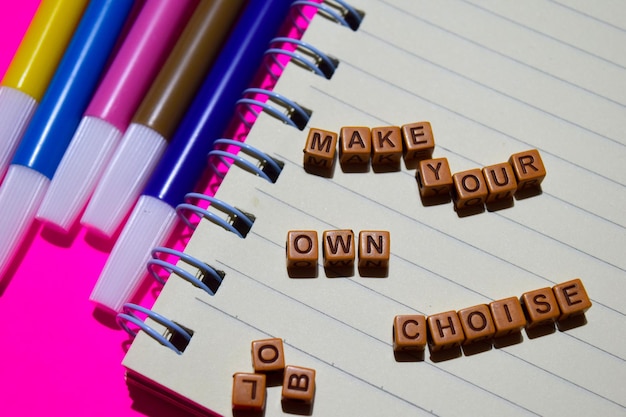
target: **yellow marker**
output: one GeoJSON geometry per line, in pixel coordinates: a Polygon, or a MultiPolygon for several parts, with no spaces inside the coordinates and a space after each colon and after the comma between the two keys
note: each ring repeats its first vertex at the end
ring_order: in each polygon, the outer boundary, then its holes
{"type": "Polygon", "coordinates": [[[9,66],[0,85],[0,179],[5,172],[16,148],[50,82],[89,0],[43,0],[39,6],[20,45],[9,66]]]}
{"type": "Polygon", "coordinates": [[[45,91],[85,8],[88,0],[43,0],[40,5],[2,81],[2,86],[11,87],[27,94],[39,102],[45,91]]]}

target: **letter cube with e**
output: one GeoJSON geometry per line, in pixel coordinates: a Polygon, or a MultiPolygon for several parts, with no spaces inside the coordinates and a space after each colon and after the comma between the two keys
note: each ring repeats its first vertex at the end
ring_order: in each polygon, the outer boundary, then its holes
{"type": "Polygon", "coordinates": [[[582,314],[590,308],[592,304],[580,279],[575,279],[573,280],[558,284],[552,288],[561,312],[561,314],[558,320],[563,320],[573,315],[577,315],[582,314]]]}
{"type": "Polygon", "coordinates": [[[431,125],[428,121],[424,121],[422,122],[412,123],[401,126],[402,135],[404,147],[404,158],[407,162],[416,160],[431,159],[435,145],[431,125]]]}

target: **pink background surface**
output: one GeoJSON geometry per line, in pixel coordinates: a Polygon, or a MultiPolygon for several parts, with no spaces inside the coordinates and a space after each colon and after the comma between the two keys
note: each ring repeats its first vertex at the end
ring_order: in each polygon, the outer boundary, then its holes
{"type": "MultiPolygon", "coordinates": [[[[130,338],[117,327],[112,316],[95,311],[88,297],[113,245],[113,241],[101,241],[77,226],[69,235],[62,235],[36,222],[7,275],[0,278],[0,322],[3,332],[0,348],[0,414],[4,416],[156,416],[180,416],[182,412],[153,397],[141,394],[131,396],[124,378],[124,368],[120,365],[130,338]]],[[[0,80],[4,74],[39,3],[31,0],[12,1],[0,0],[0,80]]],[[[152,305],[154,292],[148,290],[141,303],[147,306],[152,305]]]]}

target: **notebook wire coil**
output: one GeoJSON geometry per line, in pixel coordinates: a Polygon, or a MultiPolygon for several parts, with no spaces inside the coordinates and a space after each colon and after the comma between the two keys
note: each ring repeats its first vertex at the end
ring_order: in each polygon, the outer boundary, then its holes
{"type": "Polygon", "coordinates": [[[152,259],[148,261],[147,266],[148,270],[155,280],[164,286],[166,281],[157,273],[157,267],[162,268],[170,274],[175,274],[194,286],[203,290],[210,295],[214,296],[222,282],[226,273],[220,271],[192,256],[174,249],[163,247],[156,247],[151,252],[152,259]],[[195,275],[190,272],[171,262],[161,258],[163,254],[173,256],[198,270],[195,275]]]}
{"type": "Polygon", "coordinates": [[[258,160],[256,164],[245,158],[228,150],[216,149],[208,153],[208,161],[215,174],[221,178],[225,177],[225,173],[218,169],[217,165],[211,162],[214,157],[218,158],[221,162],[229,168],[234,164],[245,170],[266,180],[271,183],[275,183],[285,164],[271,157],[257,148],[245,143],[230,139],[219,139],[215,141],[215,145],[238,147],[241,152],[258,160]],[[227,161],[232,159],[232,163],[227,161]]]}
{"type": "MultiPolygon", "coordinates": [[[[299,130],[304,130],[312,114],[312,111],[301,106],[295,102],[279,94],[269,90],[258,88],[248,88],[243,93],[243,98],[239,99],[236,104],[245,106],[255,117],[259,116],[260,112],[253,108],[256,106],[261,107],[262,110],[286,124],[298,129],[299,130]],[[283,107],[283,111],[272,105],[254,98],[249,98],[244,96],[253,94],[266,96],[268,100],[283,107]]],[[[250,123],[240,111],[239,115],[241,120],[246,126],[251,127],[250,123]]]]}
{"type": "MultiPolygon", "coordinates": [[[[297,39],[286,37],[277,37],[272,40],[270,44],[278,44],[276,43],[296,45],[295,51],[287,50],[281,47],[271,47],[264,54],[273,58],[273,63],[278,66],[281,70],[285,70],[285,65],[280,62],[276,57],[278,55],[285,55],[291,58],[291,61],[327,79],[331,79],[339,64],[337,59],[326,54],[312,45],[297,39]]],[[[267,62],[266,67],[269,73],[273,75],[273,72],[267,62]]]]}
{"type": "Polygon", "coordinates": [[[169,348],[178,354],[182,354],[182,351],[172,340],[176,338],[182,338],[184,346],[191,340],[192,333],[176,323],[157,313],[149,309],[133,303],[126,303],[123,308],[123,312],[119,313],[116,318],[118,324],[132,337],[137,336],[137,332],[127,324],[131,323],[162,345],[169,348]],[[137,312],[139,312],[165,327],[169,334],[168,338],[146,323],[138,316],[137,312]]]}
{"type": "Polygon", "coordinates": [[[245,238],[252,226],[255,219],[253,215],[244,212],[216,198],[200,193],[189,193],[185,196],[185,200],[197,199],[211,203],[209,208],[205,209],[195,204],[187,203],[180,204],[175,208],[178,215],[186,224],[191,229],[195,230],[197,224],[193,224],[188,217],[184,215],[184,212],[191,211],[199,217],[204,218],[235,234],[241,238],[245,238]],[[209,210],[210,208],[214,208],[228,215],[228,220],[221,217],[209,210]]]}
{"type": "MultiPolygon", "coordinates": [[[[331,1],[327,0],[322,3],[308,0],[296,0],[293,4],[299,10],[301,7],[308,6],[317,8],[321,15],[331,20],[333,20],[349,28],[354,31],[358,29],[364,17],[364,12],[356,9],[343,0],[335,0],[331,1]]],[[[310,23],[310,19],[300,12],[299,17],[310,23]]]]}

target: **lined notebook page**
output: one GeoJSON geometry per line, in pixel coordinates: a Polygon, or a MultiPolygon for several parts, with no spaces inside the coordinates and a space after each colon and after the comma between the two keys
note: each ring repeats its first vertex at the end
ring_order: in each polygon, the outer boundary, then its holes
{"type": "MultiPolygon", "coordinates": [[[[290,65],[274,90],[313,110],[309,126],[338,132],[341,126],[358,125],[374,127],[430,120],[436,143],[434,157],[447,157],[453,172],[504,162],[514,153],[537,147],[548,170],[541,195],[517,201],[507,209],[459,218],[451,203],[425,207],[419,197],[414,170],[403,165],[395,172],[344,173],[338,164],[331,179],[308,174],[301,167],[307,130],[300,132],[262,114],[246,141],[286,164],[275,185],[234,167],[215,196],[257,217],[245,240],[203,219],[185,251],[227,273],[215,297],[172,275],[152,309],[195,331],[191,342],[180,356],[141,333],[134,341],[123,364],[169,390],[224,415],[231,415],[232,373],[251,372],[250,342],[269,337],[284,338],[286,363],[317,369],[317,391],[312,415],[409,416],[626,415],[626,362],[624,285],[626,281],[625,185],[626,79],[626,7],[620,3],[551,2],[354,0],[352,4],[367,14],[356,33],[316,16],[303,39],[341,60],[331,81],[290,65]],[[425,357],[418,361],[397,361],[392,351],[392,321],[395,314],[432,314],[474,306],[580,277],[593,303],[582,326],[531,337],[523,330],[519,342],[477,351],[464,349],[454,358],[425,357]],[[321,265],[317,279],[289,279],[285,265],[285,240],[288,230],[325,229],[388,230],[391,236],[391,257],[388,278],[327,277],[321,265]]],[[[280,387],[268,387],[267,416],[281,415],[280,387]]]]}

